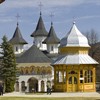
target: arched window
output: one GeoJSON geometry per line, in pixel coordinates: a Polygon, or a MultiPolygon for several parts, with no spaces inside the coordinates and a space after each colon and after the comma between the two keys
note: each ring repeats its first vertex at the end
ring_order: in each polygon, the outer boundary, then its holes
{"type": "Polygon", "coordinates": [[[21,83],[21,89],[23,93],[25,90],[25,82],[23,80],[21,83]]]}
{"type": "Polygon", "coordinates": [[[18,51],[18,47],[16,45],[16,51],[18,51]]]}
{"type": "Polygon", "coordinates": [[[54,48],[52,47],[54,46],[51,46],[51,50],[52,52],[54,48]]]}
{"type": "Polygon", "coordinates": [[[45,87],[44,84],[45,86],[43,79],[41,82],[41,92],[44,92],[45,87]]]}
{"type": "Polygon", "coordinates": [[[83,70],[80,70],[80,83],[83,83],[84,78],[83,77],[83,70]]]}
{"type": "Polygon", "coordinates": [[[85,83],[89,83],[93,82],[93,72],[91,70],[86,70],[85,73],[84,77],[85,75],[84,81],[85,83]]]}
{"type": "Polygon", "coordinates": [[[19,92],[19,82],[17,80],[16,85],[16,92],[19,92]]]}
{"type": "Polygon", "coordinates": [[[72,71],[67,74],[78,74],[74,71],[72,71]]]}
{"type": "Polygon", "coordinates": [[[69,80],[69,84],[72,84],[72,77],[70,77],[69,80]]]}

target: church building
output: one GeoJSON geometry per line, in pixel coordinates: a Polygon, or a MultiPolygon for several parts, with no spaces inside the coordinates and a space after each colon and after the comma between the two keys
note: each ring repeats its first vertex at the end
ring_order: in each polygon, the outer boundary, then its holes
{"type": "Polygon", "coordinates": [[[15,87],[15,91],[24,92],[33,92],[34,89],[37,92],[46,92],[47,90],[47,86],[46,86],[48,82],[53,86],[54,80],[53,81],[54,77],[53,66],[52,68],[51,64],[54,58],[55,60],[58,53],[58,48],[60,41],[56,35],[56,34],[53,27],[53,23],[51,23],[49,34],[46,30],[42,17],[42,13],[40,11],[40,16],[38,22],[38,23],[35,30],[31,35],[34,39],[33,44],[29,49],[25,51],[24,49],[24,45],[27,44],[27,43],[23,37],[22,36],[21,32],[19,28],[19,23],[17,23],[17,26],[13,36],[9,41],[13,46],[14,52],[16,56],[17,66],[18,73],[17,74],[18,77],[16,81],[15,87]]]}
{"type": "Polygon", "coordinates": [[[17,66],[17,70],[18,70],[17,74],[17,78],[15,86],[15,91],[20,92],[34,92],[32,91],[39,92],[46,92],[47,90],[47,83],[49,82],[51,85],[54,91],[61,92],[91,92],[96,91],[95,87],[95,77],[96,79],[95,72],[96,65],[99,63],[92,58],[88,55],[88,51],[90,47],[88,43],[88,41],[86,37],[79,31],[74,22],[72,27],[66,36],[60,41],[56,34],[53,26],[53,22],[51,22],[51,26],[49,31],[48,33],[46,29],[42,18],[42,14],[40,11],[40,16],[38,22],[38,23],[34,32],[32,32],[31,36],[33,39],[33,44],[29,49],[25,51],[24,49],[24,45],[28,43],[26,41],[23,37],[19,28],[19,23],[17,23],[17,26],[13,36],[9,41],[13,46],[14,52],[16,56],[17,66]]]}

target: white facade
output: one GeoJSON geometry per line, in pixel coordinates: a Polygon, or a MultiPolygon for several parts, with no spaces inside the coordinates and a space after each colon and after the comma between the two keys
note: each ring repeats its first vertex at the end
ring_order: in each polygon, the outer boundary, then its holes
{"type": "MultiPolygon", "coordinates": [[[[53,75],[49,77],[48,75],[47,75],[43,77],[40,75],[22,75],[18,77],[18,80],[15,85],[15,91],[23,92],[30,92],[30,90],[29,79],[34,78],[36,81],[37,79],[37,85],[38,89],[37,87],[37,92],[46,92],[47,90],[47,82],[50,81],[52,87],[53,83],[53,79],[54,79],[53,75]],[[26,88],[26,90],[24,91],[22,89],[22,84],[24,81],[24,85],[26,88]],[[42,82],[43,82],[43,83],[42,84],[42,82]],[[17,86],[17,84],[18,84],[18,85],[17,86]]],[[[33,84],[34,86],[34,83],[33,84]]]]}
{"type": "Polygon", "coordinates": [[[47,44],[47,50],[50,54],[53,53],[58,53],[58,48],[59,44],[47,44]]]}
{"type": "Polygon", "coordinates": [[[34,37],[34,42],[33,43],[41,50],[47,50],[47,45],[42,43],[45,39],[47,37],[41,36],[37,36],[39,37],[34,37]]]}
{"type": "Polygon", "coordinates": [[[24,47],[25,46],[18,44],[20,45],[14,45],[13,49],[14,47],[14,52],[15,54],[19,54],[23,52],[24,50],[23,46],[24,47]]]}

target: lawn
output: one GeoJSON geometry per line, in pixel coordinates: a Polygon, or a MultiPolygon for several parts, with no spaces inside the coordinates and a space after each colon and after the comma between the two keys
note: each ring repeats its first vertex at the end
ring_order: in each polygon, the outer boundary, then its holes
{"type": "Polygon", "coordinates": [[[85,98],[81,97],[71,97],[57,98],[58,97],[51,98],[53,97],[49,98],[41,98],[27,97],[0,97],[0,100],[100,100],[100,98],[97,98],[93,97],[95,98],[88,97],[90,98],[86,97],[88,98],[84,97],[85,98]]]}

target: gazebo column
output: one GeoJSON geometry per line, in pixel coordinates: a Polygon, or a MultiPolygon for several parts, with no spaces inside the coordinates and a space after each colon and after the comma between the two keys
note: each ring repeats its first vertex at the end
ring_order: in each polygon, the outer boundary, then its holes
{"type": "Polygon", "coordinates": [[[83,88],[82,92],[84,92],[84,90],[85,86],[84,85],[85,81],[85,77],[84,73],[85,75],[85,70],[83,68],[83,78],[84,76],[83,84],[83,88]]]}
{"type": "Polygon", "coordinates": [[[92,73],[93,85],[94,91],[96,90],[96,86],[95,83],[96,85],[95,81],[96,83],[95,79],[96,75],[95,77],[95,69],[94,67],[92,71],[93,75],[92,73]]]}
{"type": "Polygon", "coordinates": [[[80,66],[78,69],[78,79],[77,77],[78,83],[78,91],[81,92],[80,87],[80,66]]]}

